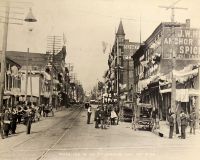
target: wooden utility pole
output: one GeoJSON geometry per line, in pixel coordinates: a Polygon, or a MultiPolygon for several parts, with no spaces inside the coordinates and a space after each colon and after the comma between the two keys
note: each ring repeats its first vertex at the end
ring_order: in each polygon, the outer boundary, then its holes
{"type": "Polygon", "coordinates": [[[41,69],[40,68],[39,79],[39,95],[38,104],[40,107],[41,101],[41,93],[42,89],[43,85],[42,87],[41,73],[41,69]]]}
{"type": "Polygon", "coordinates": [[[26,58],[26,75],[25,88],[25,101],[27,104],[27,99],[28,85],[28,62],[29,52],[29,48],[27,49],[26,58]]]}
{"type": "Polygon", "coordinates": [[[172,74],[171,72],[172,76],[172,83],[171,98],[171,108],[172,112],[176,113],[176,109],[177,111],[176,106],[176,77],[174,71],[175,73],[176,63],[176,53],[174,41],[175,39],[175,27],[176,26],[172,25],[172,40],[173,38],[172,43],[172,58],[171,56],[172,60],[172,74]]]}
{"type": "Polygon", "coordinates": [[[7,43],[8,31],[9,19],[9,15],[10,9],[9,2],[7,1],[5,13],[5,21],[4,26],[3,41],[2,51],[1,58],[1,67],[0,82],[0,112],[2,112],[3,102],[4,88],[5,80],[6,64],[6,57],[7,43]]]}
{"type": "Polygon", "coordinates": [[[196,120],[196,127],[199,128],[199,115],[200,117],[199,113],[200,101],[200,66],[199,64],[198,69],[197,82],[198,96],[196,100],[195,106],[196,120]]]}
{"type": "Polygon", "coordinates": [[[165,8],[166,10],[171,9],[171,22],[175,22],[175,17],[174,19],[175,16],[175,12],[174,14],[175,11],[173,10],[178,9],[187,10],[188,8],[179,7],[175,7],[175,5],[181,0],[177,0],[177,1],[168,6],[158,6],[161,8],[165,8]]]}
{"type": "MultiPolygon", "coordinates": [[[[50,73],[51,75],[50,90],[49,104],[52,105],[53,93],[53,76],[54,60],[54,56],[56,52],[60,51],[62,47],[61,46],[61,36],[57,36],[53,35],[55,36],[48,36],[47,41],[47,52],[51,53],[50,55],[51,61],[50,59],[51,67],[50,73]]],[[[56,103],[55,105],[57,105],[56,103]]]]}
{"type": "Polygon", "coordinates": [[[127,91],[128,89],[127,96],[127,100],[129,100],[129,54],[127,57],[127,91]]]}
{"type": "Polygon", "coordinates": [[[60,51],[62,48],[61,44],[62,38],[61,36],[57,36],[53,35],[55,36],[48,36],[47,39],[47,52],[48,52],[54,55],[55,53],[60,51]]]}
{"type": "Polygon", "coordinates": [[[133,60],[133,79],[132,94],[132,101],[133,99],[132,110],[133,114],[132,121],[132,129],[135,129],[136,120],[136,116],[137,102],[136,92],[135,79],[136,78],[135,73],[134,58],[133,60]]]}
{"type": "Polygon", "coordinates": [[[118,36],[117,38],[117,96],[119,100],[119,47],[118,36]]]}
{"type": "Polygon", "coordinates": [[[50,74],[51,78],[50,83],[50,94],[49,101],[49,105],[52,105],[52,100],[53,96],[52,98],[53,94],[53,55],[51,55],[50,58],[50,66],[51,64],[50,70],[50,74]]]}
{"type": "Polygon", "coordinates": [[[32,69],[30,69],[30,93],[31,95],[30,100],[32,106],[33,103],[33,99],[32,86],[32,69]]]}
{"type": "Polygon", "coordinates": [[[117,104],[119,111],[119,120],[120,118],[121,120],[123,111],[120,105],[120,85],[119,87],[120,81],[120,66],[119,51],[119,40],[117,36],[117,104]]]}

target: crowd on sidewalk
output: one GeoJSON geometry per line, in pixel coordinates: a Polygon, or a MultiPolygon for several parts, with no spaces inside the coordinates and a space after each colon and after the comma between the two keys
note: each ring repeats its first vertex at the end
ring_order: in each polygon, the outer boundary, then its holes
{"type": "Polygon", "coordinates": [[[46,118],[51,111],[53,117],[54,115],[52,106],[47,104],[47,105],[42,104],[38,106],[33,103],[26,103],[24,104],[19,104],[13,107],[5,107],[4,105],[0,116],[0,131],[1,137],[2,139],[6,138],[10,135],[16,134],[16,131],[17,125],[22,124],[26,125],[26,133],[29,134],[30,134],[32,122],[39,121],[42,116],[46,118]]]}
{"type": "Polygon", "coordinates": [[[179,125],[180,127],[180,131],[181,129],[180,134],[181,134],[180,138],[182,139],[186,139],[186,129],[189,125],[190,129],[190,134],[195,134],[195,133],[197,122],[196,123],[197,118],[195,110],[195,108],[193,108],[191,113],[189,114],[187,114],[183,111],[181,111],[179,116],[179,120],[178,120],[177,116],[178,117],[174,112],[169,113],[169,119],[168,117],[169,127],[169,137],[170,139],[173,138],[174,129],[176,132],[176,134],[179,134],[179,125]],[[181,121],[179,122],[177,121],[181,121]]]}
{"type": "MultiPolygon", "coordinates": [[[[182,110],[179,115],[178,115],[173,112],[169,112],[168,115],[167,120],[169,127],[167,130],[168,130],[168,138],[172,139],[174,137],[174,133],[176,130],[176,134],[180,134],[179,138],[184,139],[186,139],[186,128],[189,127],[190,127],[189,132],[190,134],[194,134],[195,135],[196,131],[195,133],[197,122],[197,118],[195,110],[195,108],[194,107],[190,113],[191,114],[187,114],[182,110]],[[179,130],[180,127],[180,132],[179,130]]],[[[104,105],[99,105],[95,110],[94,114],[95,128],[107,129],[106,128],[108,127],[106,126],[118,124],[119,120],[119,108],[113,104],[102,104],[104,105]]],[[[154,113],[153,110],[151,115],[153,120],[154,128],[153,126],[152,131],[153,132],[156,130],[162,131],[159,133],[162,134],[163,129],[166,129],[166,126],[160,126],[155,117],[158,117],[152,113],[154,113]]],[[[92,113],[91,106],[92,105],[88,104],[84,107],[87,108],[87,124],[90,124],[91,117],[92,113]]]]}
{"type": "MultiPolygon", "coordinates": [[[[95,128],[107,129],[106,128],[108,127],[106,126],[113,125],[118,125],[119,119],[119,108],[113,104],[106,104],[102,105],[99,105],[96,109],[94,114],[95,128]]],[[[87,124],[90,124],[91,115],[92,113],[91,106],[89,103],[87,107],[86,105],[87,111],[87,124]]]]}

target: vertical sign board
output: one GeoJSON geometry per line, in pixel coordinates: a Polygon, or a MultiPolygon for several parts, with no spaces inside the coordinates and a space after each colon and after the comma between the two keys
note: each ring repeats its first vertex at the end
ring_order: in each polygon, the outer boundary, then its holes
{"type": "Polygon", "coordinates": [[[125,43],[124,46],[124,55],[126,55],[130,56],[135,52],[136,52],[137,49],[138,51],[140,44],[138,43],[134,43],[128,42],[130,43],[125,43]]]}
{"type": "Polygon", "coordinates": [[[164,59],[171,59],[172,57],[172,51],[174,50],[176,54],[176,59],[185,60],[200,60],[200,39],[199,29],[189,28],[182,27],[178,28],[175,28],[173,32],[171,28],[166,27],[165,29],[164,27],[163,37],[163,52],[164,50],[162,57],[164,59]]]}
{"type": "MultiPolygon", "coordinates": [[[[133,62],[131,56],[139,49],[140,45],[140,43],[132,42],[128,42],[126,43],[125,41],[124,48],[124,63],[123,61],[125,68],[130,67],[128,68],[129,70],[129,74],[128,72],[129,80],[130,85],[131,83],[132,85],[133,74],[133,70],[132,72],[133,66],[133,62]],[[130,64],[127,64],[128,63],[130,64]]],[[[124,84],[127,84],[128,83],[127,80],[127,69],[126,72],[123,73],[126,73],[123,80],[124,84]]]]}

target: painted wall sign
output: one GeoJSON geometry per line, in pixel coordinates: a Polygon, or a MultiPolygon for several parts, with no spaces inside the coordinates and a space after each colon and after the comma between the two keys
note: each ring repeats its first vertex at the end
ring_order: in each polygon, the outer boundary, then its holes
{"type": "Polygon", "coordinates": [[[199,29],[185,28],[176,28],[173,32],[173,30],[169,28],[165,28],[164,31],[163,46],[164,48],[162,58],[164,59],[168,59],[172,58],[172,53],[175,53],[177,59],[194,60],[200,59],[200,38],[199,29]]]}

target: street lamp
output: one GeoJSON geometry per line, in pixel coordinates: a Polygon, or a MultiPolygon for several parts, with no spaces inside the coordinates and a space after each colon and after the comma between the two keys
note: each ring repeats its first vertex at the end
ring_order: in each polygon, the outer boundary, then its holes
{"type": "MultiPolygon", "coordinates": [[[[30,8],[28,13],[25,19],[24,20],[26,23],[27,21],[28,30],[30,34],[33,30],[33,22],[37,22],[36,18],[33,16],[32,9],[30,8]]],[[[28,60],[29,52],[29,48],[27,49],[26,64],[26,77],[25,92],[25,100],[27,103],[27,96],[28,80],[28,60]]],[[[30,73],[30,81],[31,97],[31,102],[32,100],[32,77],[30,73]]]]}

